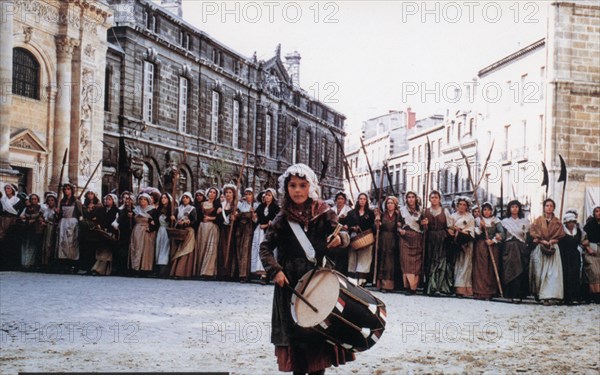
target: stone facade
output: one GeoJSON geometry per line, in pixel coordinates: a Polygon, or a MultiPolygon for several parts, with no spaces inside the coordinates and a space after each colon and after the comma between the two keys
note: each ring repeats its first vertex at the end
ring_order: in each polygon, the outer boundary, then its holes
{"type": "MultiPolygon", "coordinates": [[[[237,181],[246,151],[247,161],[240,185],[260,189],[277,186],[277,177],[293,162],[307,163],[318,175],[324,170],[323,193],[327,197],[342,187],[341,149],[337,146],[334,135],[343,142],[344,116],[312,98],[295,84],[287,71],[278,46],[273,57],[266,61],[245,57],[155,3],[145,0],[109,0],[115,14],[115,25],[108,33],[109,49],[106,59],[107,82],[105,108],[106,112],[104,140],[103,192],[153,186],[172,192],[171,171],[178,170],[180,177],[176,194],[237,181]]],[[[299,63],[299,55],[291,56],[299,63]]]]}
{"type": "MultiPolygon", "coordinates": [[[[2,57],[0,79],[2,83],[2,98],[0,106],[2,128],[0,154],[0,179],[8,181],[18,180],[20,190],[39,193],[57,188],[59,175],[65,150],[69,150],[63,180],[83,187],[102,154],[102,145],[98,140],[102,138],[104,118],[102,103],[103,90],[99,82],[104,82],[104,70],[106,51],[106,33],[111,21],[111,12],[105,1],[71,0],[11,0],[2,2],[2,57]]],[[[91,181],[90,188],[99,192],[100,183],[98,178],[91,181]]]]}

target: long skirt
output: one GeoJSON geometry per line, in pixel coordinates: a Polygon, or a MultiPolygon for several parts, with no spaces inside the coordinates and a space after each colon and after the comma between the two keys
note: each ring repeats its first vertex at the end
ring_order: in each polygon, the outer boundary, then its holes
{"type": "Polygon", "coordinates": [[[215,224],[211,222],[203,222],[199,225],[196,244],[197,248],[197,252],[199,255],[199,260],[196,264],[197,267],[196,274],[202,276],[213,277],[217,275],[218,242],[219,240],[219,227],[215,224]]]}
{"type": "Polygon", "coordinates": [[[65,218],[61,219],[58,226],[57,247],[57,258],[60,259],[79,260],[79,236],[78,219],[73,217],[69,218],[65,218]]]}
{"type": "Polygon", "coordinates": [[[170,275],[174,277],[187,278],[194,276],[194,272],[197,262],[197,254],[195,250],[195,235],[193,227],[187,227],[186,230],[187,231],[185,239],[178,244],[173,259],[170,275]]]}
{"type": "MultiPolygon", "coordinates": [[[[484,240],[476,240],[473,256],[473,265],[472,278],[473,294],[475,298],[482,299],[488,299],[498,294],[498,285],[492,261],[490,257],[490,251],[484,240]]],[[[494,259],[496,265],[499,266],[499,251],[496,245],[490,246],[494,259]]]]}
{"type": "Polygon", "coordinates": [[[154,263],[155,244],[156,232],[147,232],[148,226],[147,222],[136,221],[136,224],[132,230],[131,239],[129,250],[129,268],[136,271],[152,271],[154,263]]]}
{"type": "Polygon", "coordinates": [[[348,273],[349,277],[358,280],[358,283],[362,285],[365,283],[370,272],[372,260],[373,249],[373,245],[369,246],[358,250],[356,250],[349,248],[348,251],[348,273]]]}
{"type": "Polygon", "coordinates": [[[581,269],[581,253],[580,253],[577,245],[573,246],[564,246],[560,248],[561,262],[563,269],[563,275],[564,297],[565,301],[572,301],[580,299],[581,283],[580,273],[581,269]]]}
{"type": "Polygon", "coordinates": [[[113,249],[104,245],[100,244],[96,251],[96,261],[91,270],[91,271],[95,272],[100,275],[110,275],[112,272],[113,249]]]}
{"type": "Polygon", "coordinates": [[[416,291],[419,282],[419,278],[422,273],[423,261],[422,234],[412,230],[407,230],[404,236],[401,236],[400,247],[400,262],[403,275],[403,281],[404,287],[412,291],[416,291]]]}
{"type": "Polygon", "coordinates": [[[27,268],[32,267],[39,263],[41,253],[42,241],[43,237],[42,233],[37,233],[33,230],[29,230],[25,232],[25,236],[23,241],[21,245],[21,265],[27,268]]]}
{"type": "Polygon", "coordinates": [[[586,251],[584,252],[583,259],[584,264],[583,269],[584,274],[589,285],[589,292],[592,294],[600,294],[600,249],[597,244],[589,244],[592,249],[593,254],[590,254],[586,251]]]}
{"type": "Polygon", "coordinates": [[[158,230],[156,236],[156,242],[155,257],[157,265],[169,265],[169,259],[171,244],[166,227],[161,225],[158,230]]]}
{"type": "Polygon", "coordinates": [[[468,296],[473,296],[472,279],[472,268],[473,246],[473,241],[466,244],[459,247],[460,250],[457,255],[454,268],[455,276],[454,286],[456,295],[468,296]]]}
{"type": "Polygon", "coordinates": [[[380,231],[380,240],[377,279],[377,287],[386,290],[394,290],[395,262],[395,256],[398,250],[398,239],[394,232],[384,231],[380,231]]]}
{"type": "Polygon", "coordinates": [[[265,231],[258,226],[255,230],[252,243],[251,264],[250,269],[251,273],[265,273],[263,265],[259,255],[260,245],[264,239],[265,235],[265,231]]]}
{"type": "Polygon", "coordinates": [[[449,295],[453,294],[453,268],[448,261],[446,242],[447,232],[444,230],[437,230],[433,231],[429,231],[427,235],[427,240],[429,252],[429,273],[427,281],[426,292],[427,294],[432,295],[438,293],[449,295]]]}
{"type": "Polygon", "coordinates": [[[42,242],[42,265],[47,265],[51,262],[55,255],[54,252],[56,241],[56,223],[47,223],[44,229],[43,237],[42,242]]]}
{"type": "Polygon", "coordinates": [[[506,298],[514,298],[521,299],[526,298],[529,294],[529,268],[530,258],[529,251],[526,244],[515,239],[505,242],[502,260],[503,265],[502,270],[503,291],[506,298]]]}
{"type": "Polygon", "coordinates": [[[253,224],[251,220],[241,219],[238,223],[236,230],[236,248],[237,262],[238,274],[240,278],[247,278],[250,271],[250,262],[253,239],[253,224]]]}
{"type": "Polygon", "coordinates": [[[233,224],[221,226],[219,242],[218,269],[217,276],[224,278],[234,277],[236,257],[236,247],[235,228],[233,224]],[[230,235],[231,230],[235,231],[230,235]]]}
{"type": "Polygon", "coordinates": [[[538,245],[531,254],[530,269],[530,286],[532,294],[541,300],[549,300],[553,299],[562,300],[564,295],[563,290],[563,273],[559,247],[554,245],[555,252],[551,255],[547,255],[541,251],[541,245],[538,245]]]}

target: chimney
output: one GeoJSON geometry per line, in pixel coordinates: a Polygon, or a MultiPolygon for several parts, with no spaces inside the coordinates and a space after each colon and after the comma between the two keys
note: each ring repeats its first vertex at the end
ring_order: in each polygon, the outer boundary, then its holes
{"type": "Polygon", "coordinates": [[[411,129],[415,127],[416,121],[416,113],[414,112],[412,112],[411,107],[408,107],[407,110],[407,129],[411,129]]]}
{"type": "Polygon", "coordinates": [[[291,77],[292,81],[294,87],[300,87],[300,65],[301,55],[296,51],[292,52],[294,53],[290,53],[285,56],[286,62],[286,68],[288,73],[291,77]]]}
{"type": "Polygon", "coordinates": [[[163,8],[177,16],[177,17],[182,18],[182,0],[161,0],[161,5],[163,8]]]}

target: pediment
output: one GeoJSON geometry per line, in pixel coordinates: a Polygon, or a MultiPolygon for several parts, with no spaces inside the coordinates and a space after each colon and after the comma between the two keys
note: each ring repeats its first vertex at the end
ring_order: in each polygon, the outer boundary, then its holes
{"type": "Polygon", "coordinates": [[[291,84],[291,79],[284,65],[279,56],[275,56],[263,64],[264,71],[271,75],[275,76],[280,82],[284,82],[289,85],[291,84]]]}
{"type": "Polygon", "coordinates": [[[27,151],[47,154],[48,150],[42,141],[36,136],[34,132],[29,129],[22,129],[11,135],[10,143],[10,148],[25,150],[27,151]]]}

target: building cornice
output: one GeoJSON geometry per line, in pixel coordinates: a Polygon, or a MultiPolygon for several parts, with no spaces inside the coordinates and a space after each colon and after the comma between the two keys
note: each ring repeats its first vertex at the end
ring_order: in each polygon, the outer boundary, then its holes
{"type": "Polygon", "coordinates": [[[545,37],[509,55],[493,63],[482,69],[478,73],[478,77],[482,78],[490,74],[506,65],[511,63],[516,60],[538,49],[544,47],[546,42],[545,37]]]}

